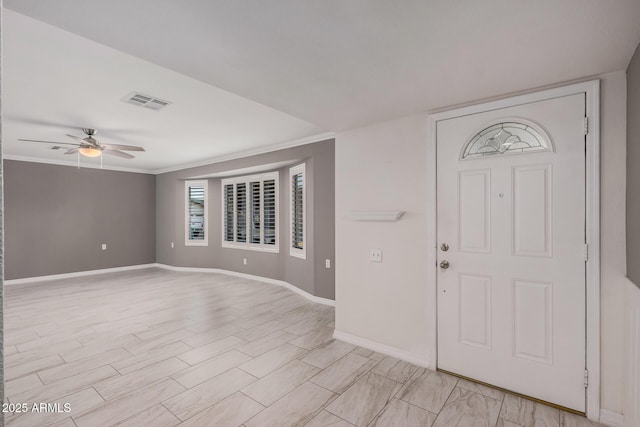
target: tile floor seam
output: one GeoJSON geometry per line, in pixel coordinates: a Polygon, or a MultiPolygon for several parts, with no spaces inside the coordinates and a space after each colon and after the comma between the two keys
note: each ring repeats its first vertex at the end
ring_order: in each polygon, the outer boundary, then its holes
{"type": "Polygon", "coordinates": [[[498,411],[498,416],[496,420],[496,423],[494,427],[497,427],[497,425],[501,417],[502,416],[500,416],[502,412],[502,408],[504,404],[504,395],[502,401],[501,399],[500,409],[498,411]]]}
{"type": "Polygon", "coordinates": [[[249,395],[247,394],[246,394],[242,389],[237,391],[253,401],[262,406],[264,408],[259,412],[254,415],[257,415],[265,409],[272,405],[266,406],[259,402],[249,395]]]}
{"type": "Polygon", "coordinates": [[[182,340],[178,340],[177,342],[181,343],[191,348],[191,349],[195,349],[196,348],[192,346],[187,343],[186,343],[182,340]]]}
{"type": "MultiPolygon", "coordinates": [[[[439,413],[443,411],[442,410],[453,393],[458,384],[460,380],[459,378],[456,378],[456,381],[447,397],[444,401],[445,402],[439,412],[439,413]]],[[[446,375],[448,374],[443,374],[446,375]]],[[[496,400],[495,398],[494,400],[496,400]]]]}
{"type": "Polygon", "coordinates": [[[401,400],[396,397],[393,397],[392,400],[395,399],[399,401],[403,402],[410,406],[429,413],[434,415],[438,415],[437,414],[433,412],[420,407],[414,404],[407,402],[401,400]]]}
{"type": "MultiPolygon", "coordinates": [[[[39,373],[43,371],[38,371],[36,372],[35,373],[35,374],[38,379],[41,383],[42,386],[46,385],[45,384],[42,378],[39,374],[39,373]]],[[[64,365],[59,365],[62,366],[64,365]]]]}
{"type": "MultiPolygon", "coordinates": [[[[351,425],[353,425],[353,424],[343,418],[338,415],[332,414],[333,415],[342,420],[351,425]]],[[[325,409],[326,406],[322,408],[318,413],[327,409],[325,409]]],[[[311,421],[312,420],[308,421],[311,422],[311,421]]]]}
{"type": "MultiPolygon", "coordinates": [[[[317,386],[331,393],[336,394],[339,396],[342,395],[334,392],[335,391],[330,390],[323,386],[319,384],[317,384],[312,381],[311,382],[311,378],[306,381],[306,382],[310,382],[316,386],[317,386]]],[[[354,384],[350,384],[350,386],[352,385],[354,384]]]]}
{"type": "Polygon", "coordinates": [[[243,351],[236,348],[233,348],[236,350],[246,355],[247,356],[254,358],[259,356],[253,356],[247,353],[243,352],[243,351]]]}
{"type": "MultiPolygon", "coordinates": [[[[176,423],[176,426],[186,421],[187,420],[183,421],[167,407],[164,403],[164,401],[157,403],[161,406],[166,410],[174,417],[179,421],[177,425],[176,423]]],[[[194,416],[196,415],[198,414],[194,414],[194,416]]]]}
{"type": "Polygon", "coordinates": [[[370,426],[377,420],[387,407],[389,404],[394,398],[392,395],[387,401],[384,406],[382,406],[380,410],[376,413],[374,417],[372,417],[366,425],[369,426],[370,426]]]}
{"type": "MultiPolygon", "coordinates": [[[[93,386],[92,387],[105,402],[109,402],[108,401],[95,387],[95,385],[93,386]]],[[[112,376],[111,378],[113,378],[112,376]]]]}

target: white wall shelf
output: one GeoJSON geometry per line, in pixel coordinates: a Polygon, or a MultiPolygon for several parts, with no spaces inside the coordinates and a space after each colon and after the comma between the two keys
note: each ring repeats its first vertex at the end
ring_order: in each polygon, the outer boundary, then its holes
{"type": "Polygon", "coordinates": [[[365,221],[388,222],[394,222],[400,220],[403,215],[404,215],[405,211],[393,210],[387,211],[350,211],[347,215],[347,219],[358,221],[365,221]]]}

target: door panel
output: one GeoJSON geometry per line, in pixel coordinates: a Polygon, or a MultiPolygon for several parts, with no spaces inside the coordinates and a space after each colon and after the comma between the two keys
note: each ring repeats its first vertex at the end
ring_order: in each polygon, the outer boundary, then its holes
{"type": "Polygon", "coordinates": [[[460,242],[459,246],[461,251],[472,252],[490,252],[490,248],[491,226],[490,221],[491,217],[490,206],[490,169],[479,170],[463,171],[459,173],[459,200],[458,204],[459,208],[459,238],[460,242]]]}
{"type": "Polygon", "coordinates": [[[513,318],[513,352],[514,356],[539,362],[552,363],[552,344],[553,328],[552,309],[553,305],[552,296],[552,283],[542,283],[519,280],[514,280],[513,285],[513,302],[512,306],[513,318]]]}
{"type": "Polygon", "coordinates": [[[552,180],[550,164],[513,167],[512,172],[513,179],[512,188],[513,212],[513,241],[514,255],[529,256],[539,256],[552,257],[552,217],[552,207],[551,186],[552,180]]]}
{"type": "Polygon", "coordinates": [[[438,271],[438,367],[497,386],[580,411],[585,411],[585,389],[583,383],[585,363],[585,200],[584,93],[441,121],[437,125],[437,179],[438,263],[446,259],[451,267],[438,271]],[[527,128],[535,138],[548,136],[549,140],[531,142],[532,150],[527,149],[527,128]],[[449,251],[440,250],[441,243],[449,244],[449,251]],[[495,123],[508,123],[502,127],[495,123]]]}
{"type": "Polygon", "coordinates": [[[460,297],[459,301],[460,325],[460,342],[464,344],[482,347],[488,349],[491,347],[491,278],[483,276],[460,275],[460,297]]]}

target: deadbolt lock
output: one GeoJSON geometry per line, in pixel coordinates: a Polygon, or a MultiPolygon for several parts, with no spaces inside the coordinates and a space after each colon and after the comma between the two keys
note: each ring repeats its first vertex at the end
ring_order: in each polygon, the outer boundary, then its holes
{"type": "Polygon", "coordinates": [[[441,250],[445,252],[449,250],[449,245],[446,243],[442,243],[441,246],[441,250]]]}

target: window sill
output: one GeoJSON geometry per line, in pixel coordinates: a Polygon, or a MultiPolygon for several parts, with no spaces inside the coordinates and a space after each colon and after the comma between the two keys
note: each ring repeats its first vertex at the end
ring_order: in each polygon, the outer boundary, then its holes
{"type": "Polygon", "coordinates": [[[221,245],[223,248],[234,249],[246,250],[259,252],[274,253],[279,253],[279,249],[278,246],[272,247],[247,244],[237,243],[233,243],[224,241],[221,245]]]}
{"type": "Polygon", "coordinates": [[[290,252],[290,256],[301,259],[306,260],[306,251],[302,250],[295,249],[291,249],[290,252]]]}
{"type": "Polygon", "coordinates": [[[186,241],[185,244],[185,246],[208,246],[208,242],[207,241],[201,242],[203,241],[186,241]]]}

